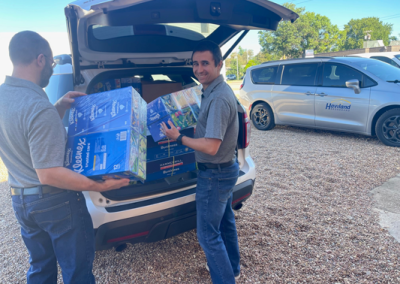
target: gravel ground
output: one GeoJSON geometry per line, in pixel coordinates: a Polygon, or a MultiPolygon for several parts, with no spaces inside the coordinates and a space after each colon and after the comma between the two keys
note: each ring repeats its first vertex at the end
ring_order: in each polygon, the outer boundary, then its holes
{"type": "MultiPolygon", "coordinates": [[[[254,194],[236,215],[242,261],[242,273],[239,283],[400,283],[400,244],[378,225],[378,217],[372,210],[370,191],[400,172],[400,149],[387,147],[374,138],[350,134],[278,126],[273,131],[261,132],[253,129],[251,144],[251,154],[257,166],[257,180],[254,194]]],[[[117,252],[113,250],[97,252],[94,267],[97,283],[212,283],[204,267],[205,257],[196,239],[195,230],[172,238],[158,243],[129,245],[125,251],[117,252]]],[[[23,283],[28,265],[28,255],[19,235],[19,227],[14,218],[6,183],[0,183],[0,223],[2,235],[0,242],[0,283],[23,283]]]]}

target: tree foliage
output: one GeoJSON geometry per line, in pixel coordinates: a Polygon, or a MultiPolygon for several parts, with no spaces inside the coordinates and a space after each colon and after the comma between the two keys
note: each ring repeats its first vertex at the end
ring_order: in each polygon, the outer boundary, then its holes
{"type": "Polygon", "coordinates": [[[294,58],[301,57],[304,51],[308,49],[313,49],[315,53],[330,52],[340,50],[343,45],[345,37],[345,31],[340,31],[337,26],[332,24],[329,18],[313,12],[305,12],[305,8],[299,8],[291,3],[285,3],[284,6],[299,14],[299,18],[294,23],[286,22],[280,22],[276,31],[259,31],[259,42],[262,48],[262,52],[271,54],[285,58],[294,58]]]}
{"type": "Polygon", "coordinates": [[[363,48],[363,42],[367,33],[371,35],[370,40],[383,40],[385,46],[389,45],[389,38],[392,31],[392,24],[384,23],[375,17],[367,17],[369,18],[355,19],[351,19],[345,27],[345,31],[347,35],[347,38],[344,44],[344,50],[352,49],[363,48]]]}

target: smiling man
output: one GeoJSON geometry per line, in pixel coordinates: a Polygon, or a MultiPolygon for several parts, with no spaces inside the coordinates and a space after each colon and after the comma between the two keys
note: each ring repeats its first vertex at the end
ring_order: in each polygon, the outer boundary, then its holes
{"type": "Polygon", "coordinates": [[[225,82],[220,72],[223,64],[221,51],[217,44],[210,41],[202,41],[195,49],[192,56],[193,66],[193,72],[203,87],[202,101],[196,129],[195,138],[183,136],[170,121],[170,129],[163,123],[164,131],[168,137],[195,150],[196,158],[199,169],[196,193],[197,223],[197,234],[199,242],[205,252],[207,260],[207,268],[210,272],[213,283],[234,283],[240,273],[240,259],[238,241],[234,214],[231,206],[233,197],[232,192],[238,178],[239,170],[235,152],[239,128],[236,97],[231,89],[225,82]]]}

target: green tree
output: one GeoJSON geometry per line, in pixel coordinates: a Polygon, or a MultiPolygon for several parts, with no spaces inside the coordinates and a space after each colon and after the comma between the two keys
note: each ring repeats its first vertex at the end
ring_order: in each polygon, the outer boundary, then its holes
{"type": "Polygon", "coordinates": [[[345,33],[339,30],[338,26],[332,24],[329,18],[313,12],[305,12],[305,8],[297,7],[291,3],[285,3],[284,6],[299,14],[299,18],[294,23],[286,22],[280,22],[276,31],[259,31],[259,42],[262,48],[262,52],[285,58],[297,58],[302,56],[303,52],[307,49],[313,49],[315,53],[330,52],[340,50],[343,44],[345,37],[345,33]]]}
{"type": "Polygon", "coordinates": [[[372,35],[371,36],[370,40],[383,40],[384,44],[387,45],[389,44],[389,37],[392,31],[392,24],[382,22],[376,17],[367,17],[369,18],[355,19],[351,19],[345,27],[345,31],[347,35],[347,38],[344,44],[344,47],[346,50],[351,49],[363,48],[364,37],[368,34],[372,35]]]}

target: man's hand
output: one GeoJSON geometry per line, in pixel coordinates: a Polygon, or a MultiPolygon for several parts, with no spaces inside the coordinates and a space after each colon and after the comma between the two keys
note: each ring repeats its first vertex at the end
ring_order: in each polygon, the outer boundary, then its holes
{"type": "Polygon", "coordinates": [[[168,121],[169,126],[170,124],[171,129],[168,129],[167,125],[163,122],[162,122],[161,126],[162,124],[163,131],[168,138],[174,140],[175,140],[180,136],[180,132],[179,131],[174,125],[171,121],[168,121]]]}
{"type": "Polygon", "coordinates": [[[95,191],[98,192],[103,192],[111,190],[118,189],[122,187],[128,186],[130,181],[129,179],[107,179],[101,182],[98,182],[98,186],[95,191]]]}
{"type": "Polygon", "coordinates": [[[72,91],[70,91],[58,100],[55,104],[56,108],[58,106],[63,109],[66,110],[70,108],[72,103],[74,102],[76,97],[86,96],[86,94],[84,93],[72,91]]]}
{"type": "Polygon", "coordinates": [[[84,93],[72,91],[70,91],[62,97],[56,102],[54,106],[55,106],[62,120],[63,116],[64,117],[66,110],[71,108],[71,104],[76,100],[73,98],[84,96],[86,96],[86,94],[84,93]]]}

